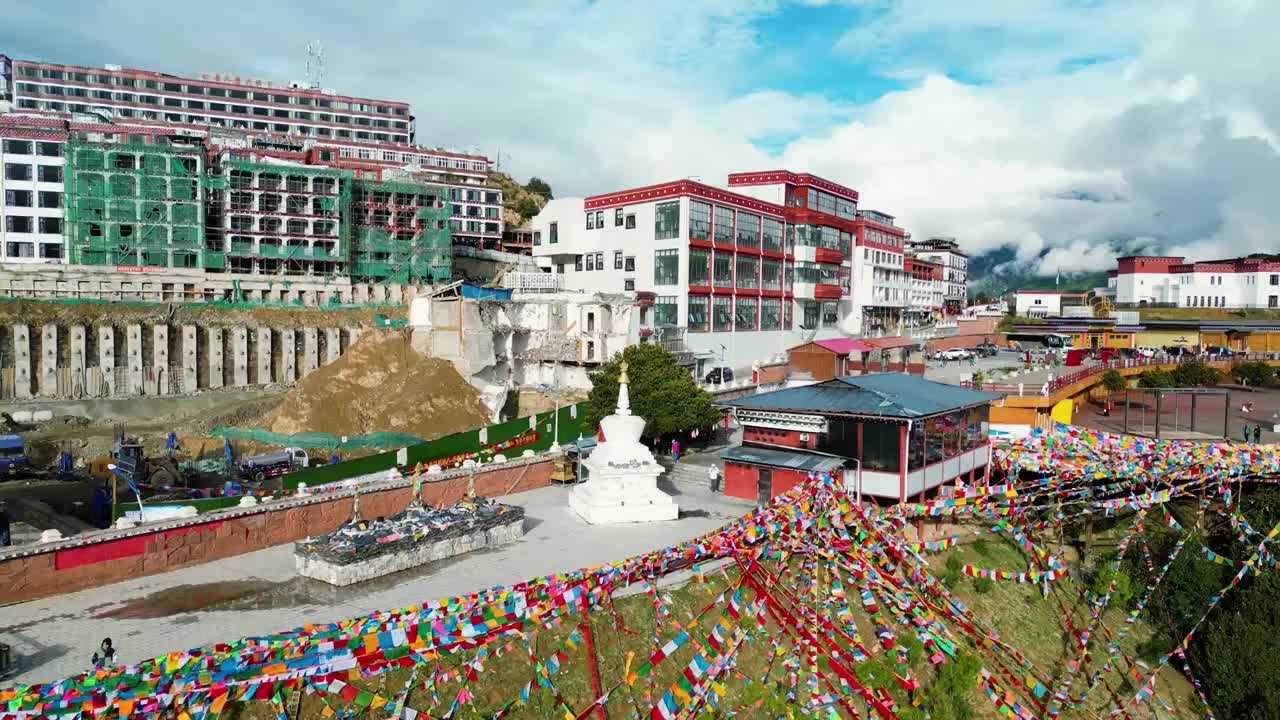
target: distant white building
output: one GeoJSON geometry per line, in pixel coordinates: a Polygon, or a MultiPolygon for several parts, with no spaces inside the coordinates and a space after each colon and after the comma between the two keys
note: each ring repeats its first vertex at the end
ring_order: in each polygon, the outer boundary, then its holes
{"type": "Polygon", "coordinates": [[[1016,293],[1015,300],[1015,314],[1019,316],[1040,318],[1061,315],[1062,303],[1062,293],[1057,291],[1043,290],[1021,290],[1016,293]]]}
{"type": "Polygon", "coordinates": [[[1280,261],[1251,258],[1240,258],[1187,263],[1181,256],[1125,256],[1117,259],[1117,269],[1109,272],[1107,288],[1099,290],[1120,306],[1158,306],[1202,308],[1280,308],[1280,261]]]}
{"type": "Polygon", "coordinates": [[[908,252],[914,257],[939,264],[942,268],[944,285],[944,314],[949,315],[958,315],[967,303],[968,296],[967,273],[968,256],[959,249],[959,245],[955,238],[947,237],[935,237],[924,240],[908,242],[908,252]]]}

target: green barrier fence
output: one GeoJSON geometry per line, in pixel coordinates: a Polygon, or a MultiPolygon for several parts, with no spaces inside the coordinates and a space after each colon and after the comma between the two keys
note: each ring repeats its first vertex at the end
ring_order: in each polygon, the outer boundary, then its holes
{"type": "Polygon", "coordinates": [[[264,443],[305,448],[322,448],[330,450],[345,450],[383,448],[397,448],[420,444],[424,440],[412,435],[389,432],[379,432],[346,437],[345,442],[341,436],[320,432],[308,432],[288,434],[272,432],[264,429],[226,426],[219,426],[212,429],[210,434],[215,437],[224,437],[236,440],[250,440],[264,443]]]}

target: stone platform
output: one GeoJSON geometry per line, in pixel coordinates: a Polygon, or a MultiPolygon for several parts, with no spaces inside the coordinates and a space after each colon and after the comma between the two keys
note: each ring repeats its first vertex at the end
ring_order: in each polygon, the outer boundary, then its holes
{"type": "Polygon", "coordinates": [[[524,510],[519,507],[488,502],[463,501],[452,507],[442,510],[411,508],[386,520],[349,522],[330,535],[296,542],[294,552],[295,568],[300,576],[316,579],[337,586],[346,586],[470,552],[479,548],[499,546],[520,539],[524,533],[524,510]]]}

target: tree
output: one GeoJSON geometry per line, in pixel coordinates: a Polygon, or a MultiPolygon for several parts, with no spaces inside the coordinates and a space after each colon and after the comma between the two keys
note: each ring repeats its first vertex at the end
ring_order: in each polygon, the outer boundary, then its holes
{"type": "Polygon", "coordinates": [[[1138,377],[1138,386],[1141,388],[1168,388],[1174,386],[1174,379],[1170,372],[1160,369],[1155,369],[1142,372],[1138,377]]]}
{"type": "Polygon", "coordinates": [[[525,184],[524,189],[529,192],[542,195],[549,200],[554,198],[551,186],[539,177],[534,176],[525,184]]]}
{"type": "Polygon", "coordinates": [[[1125,377],[1115,369],[1108,369],[1102,376],[1100,380],[1101,384],[1106,391],[1110,393],[1114,393],[1124,390],[1127,386],[1127,381],[1125,377]]]}
{"type": "Polygon", "coordinates": [[[1236,380],[1247,384],[1251,386],[1260,387],[1272,384],[1276,378],[1276,369],[1264,362],[1256,361],[1236,363],[1232,368],[1231,373],[1236,380]]]}
{"type": "Polygon", "coordinates": [[[541,209],[534,198],[526,195],[516,200],[512,208],[520,216],[527,219],[536,216],[541,209]]]}
{"type": "Polygon", "coordinates": [[[655,343],[644,343],[628,347],[605,363],[591,377],[589,422],[594,426],[604,417],[613,413],[617,402],[620,363],[624,358],[628,365],[630,405],[633,413],[646,420],[644,434],[647,438],[712,427],[719,421],[720,413],[712,404],[710,395],[695,384],[689,372],[678,365],[674,355],[655,343]]]}
{"type": "Polygon", "coordinates": [[[991,301],[989,294],[984,291],[979,291],[975,297],[975,303],[980,305],[989,304],[991,301]]]}
{"type": "Polygon", "coordinates": [[[1220,378],[1218,371],[1199,361],[1189,361],[1178,365],[1172,372],[1171,376],[1175,387],[1191,387],[1205,385],[1216,384],[1220,378]]]}

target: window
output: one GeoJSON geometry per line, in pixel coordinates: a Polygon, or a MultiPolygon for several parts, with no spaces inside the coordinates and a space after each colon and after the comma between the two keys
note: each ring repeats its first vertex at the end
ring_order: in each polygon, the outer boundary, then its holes
{"type": "MultiPolygon", "coordinates": [[[[887,472],[898,472],[901,464],[900,424],[887,422],[861,422],[862,452],[861,460],[863,469],[887,472]]],[[[925,428],[925,435],[929,435],[929,429],[925,428]]]]}
{"type": "Polygon", "coordinates": [[[1280,285],[1280,274],[1271,274],[1269,277],[1269,284],[1272,286],[1276,286],[1280,285]]]}
{"type": "Polygon", "coordinates": [[[10,163],[5,165],[5,178],[8,180],[15,180],[28,181],[32,179],[32,169],[30,165],[22,164],[14,164],[10,163]]]}
{"type": "Polygon", "coordinates": [[[61,193],[53,191],[40,191],[38,194],[38,206],[41,208],[58,208],[62,206],[61,199],[61,193]]]}
{"type": "Polygon", "coordinates": [[[591,230],[595,229],[595,213],[591,212],[586,212],[586,229],[591,230]]]}
{"type": "Polygon", "coordinates": [[[624,272],[635,272],[635,260],[634,256],[629,256],[624,258],[624,272]]]}
{"type": "Polygon", "coordinates": [[[719,243],[732,244],[734,239],[733,230],[734,211],[732,209],[716,206],[714,212],[714,241],[719,243]]]}
{"type": "Polygon", "coordinates": [[[33,203],[33,192],[29,190],[5,190],[5,205],[9,207],[31,207],[33,203]]]}
{"type": "Polygon", "coordinates": [[[762,270],[761,285],[764,289],[775,290],[782,290],[782,261],[775,259],[766,258],[762,261],[761,266],[762,270]]]}
{"type": "Polygon", "coordinates": [[[582,255],[576,255],[575,258],[575,271],[582,272],[584,268],[584,261],[582,255]]]}
{"type": "Polygon", "coordinates": [[[596,252],[595,255],[596,268],[599,270],[605,270],[604,256],[604,252],[596,252]]]}
{"type": "Polygon", "coordinates": [[[782,251],[782,240],[783,234],[781,221],[771,218],[764,218],[762,228],[762,244],[764,250],[778,252],[782,251]]]}
{"type": "Polygon", "coordinates": [[[38,181],[50,183],[61,183],[63,179],[63,170],[61,166],[41,165],[38,168],[38,181]]]}
{"type": "Polygon", "coordinates": [[[623,209],[621,208],[616,208],[614,216],[614,223],[615,227],[623,225],[624,218],[623,209]]]}
{"type": "Polygon", "coordinates": [[[62,259],[62,248],[61,244],[49,243],[42,243],[40,246],[40,257],[47,259],[62,259]]]}
{"type": "Polygon", "coordinates": [[[558,241],[558,222],[551,222],[549,228],[549,244],[556,244],[558,241]]]}
{"type": "Polygon", "coordinates": [[[702,202],[690,201],[690,237],[705,240],[710,238],[711,220],[711,205],[702,202]]]}
{"type": "Polygon", "coordinates": [[[12,233],[31,233],[33,230],[33,218],[26,216],[20,216],[8,215],[6,219],[5,227],[7,232],[12,233]]]}
{"type": "Polygon", "coordinates": [[[733,269],[732,265],[733,253],[718,251],[714,253],[713,262],[713,281],[715,286],[728,288],[733,286],[733,280],[732,275],[733,269]]]}
{"type": "Polygon", "coordinates": [[[593,271],[596,269],[595,256],[594,254],[587,254],[585,261],[585,271],[593,271]]]}
{"type": "Polygon", "coordinates": [[[690,332],[705,332],[709,329],[708,320],[708,310],[710,298],[705,295],[690,295],[688,298],[688,310],[687,327],[690,332]]]}
{"type": "Polygon", "coordinates": [[[713,299],[713,331],[732,331],[732,297],[728,296],[715,296],[713,299]]]}
{"type": "Polygon", "coordinates": [[[614,251],[614,269],[619,270],[623,269],[623,253],[620,251],[614,251]]]}
{"type": "Polygon", "coordinates": [[[837,301],[824,301],[822,304],[822,321],[824,326],[833,326],[837,324],[839,320],[838,305],[837,301]]]}
{"type": "Polygon", "coordinates": [[[710,284],[710,251],[703,249],[691,249],[689,251],[689,275],[688,284],[692,286],[705,286],[710,284]]]}
{"type": "Polygon", "coordinates": [[[62,230],[62,219],[55,217],[40,217],[38,227],[41,234],[61,234],[62,230]]]}
{"type": "Polygon", "coordinates": [[[740,254],[737,256],[736,269],[736,273],[737,287],[744,289],[754,289],[758,288],[758,273],[759,259],[751,255],[740,254]]]}
{"type": "Polygon", "coordinates": [[[779,298],[766,298],[761,301],[760,330],[778,330],[781,326],[781,312],[782,300],[779,298]]]}
{"type": "Polygon", "coordinates": [[[657,204],[655,208],[655,239],[660,240],[679,238],[679,201],[674,202],[666,202],[657,204]]]}
{"type": "Polygon", "coordinates": [[[1278,305],[1278,301],[1280,301],[1280,296],[1274,295],[1270,295],[1268,299],[1268,307],[1273,308],[1280,307],[1280,305],[1278,305]]]}
{"type": "Polygon", "coordinates": [[[678,280],[678,269],[679,251],[675,249],[667,249],[663,250],[656,250],[654,254],[654,285],[675,285],[678,280]]]}
{"type": "Polygon", "coordinates": [[[628,278],[624,280],[624,291],[635,291],[635,280],[632,278],[628,278]]]}
{"type": "Polygon", "coordinates": [[[636,229],[636,218],[634,213],[630,214],[627,214],[625,218],[625,229],[636,229]]]}
{"type": "Polygon", "coordinates": [[[752,297],[737,297],[735,304],[735,329],[740,331],[743,330],[755,330],[757,326],[757,310],[758,306],[757,299],[752,297]]]}
{"type": "Polygon", "coordinates": [[[661,328],[673,328],[678,326],[678,313],[677,298],[674,296],[657,296],[654,302],[654,326],[661,328]]]}
{"type": "Polygon", "coordinates": [[[6,245],[6,255],[9,257],[34,257],[34,244],[30,242],[8,242],[6,245]]]}
{"type": "Polygon", "coordinates": [[[760,241],[760,216],[746,213],[739,213],[737,227],[737,244],[744,247],[755,248],[759,247],[760,241]]]}
{"type": "Polygon", "coordinates": [[[7,139],[3,141],[3,151],[8,154],[27,155],[32,155],[33,144],[31,141],[15,140],[7,139]]]}
{"type": "Polygon", "coordinates": [[[604,214],[602,210],[595,213],[596,218],[595,220],[597,228],[603,229],[605,227],[604,220],[604,214]]]}
{"type": "Polygon", "coordinates": [[[806,301],[802,303],[802,317],[801,328],[805,330],[812,330],[817,328],[819,324],[820,311],[820,307],[819,303],[812,301],[806,301]]]}

